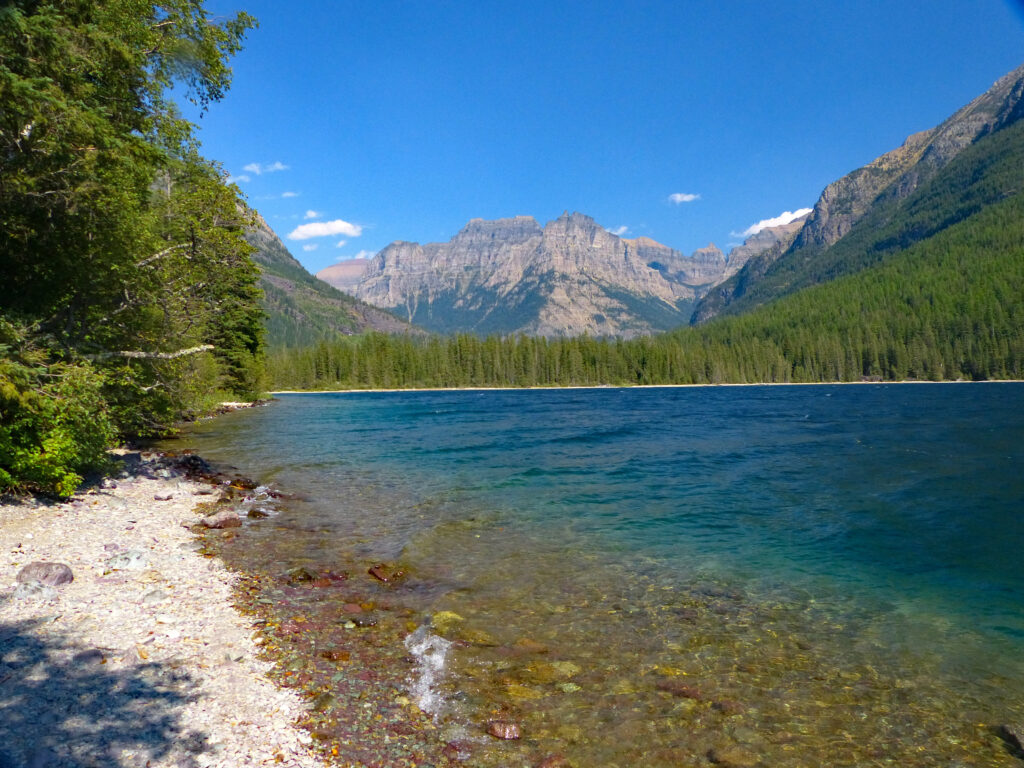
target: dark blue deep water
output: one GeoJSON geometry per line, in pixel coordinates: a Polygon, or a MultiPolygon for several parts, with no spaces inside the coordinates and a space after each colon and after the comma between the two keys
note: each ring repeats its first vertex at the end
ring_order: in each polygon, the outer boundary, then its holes
{"type": "Polygon", "coordinates": [[[679,731],[711,733],[686,750],[746,749],[772,764],[864,764],[873,755],[856,751],[866,743],[880,755],[912,754],[922,744],[970,764],[1002,764],[998,743],[976,728],[1024,714],[1024,388],[1016,383],[412,392],[281,395],[271,407],[235,413],[198,426],[187,440],[204,456],[306,497],[296,513],[318,525],[309,543],[310,558],[396,561],[445,585],[429,593],[424,609],[509,647],[526,637],[555,649],[546,662],[514,663],[488,657],[487,642],[448,654],[446,676],[423,701],[454,729],[500,697],[549,744],[584,764],[680,764],[679,731]],[[720,697],[744,701],[740,715],[687,696],[663,681],[696,680],[720,697]],[[610,735],[602,706],[613,699],[643,721],[634,734],[610,735]],[[836,732],[847,733],[848,755],[836,746],[836,732]],[[835,726],[822,726],[825,711],[838,712],[835,726]],[[629,752],[641,731],[647,752],[629,752]]]}

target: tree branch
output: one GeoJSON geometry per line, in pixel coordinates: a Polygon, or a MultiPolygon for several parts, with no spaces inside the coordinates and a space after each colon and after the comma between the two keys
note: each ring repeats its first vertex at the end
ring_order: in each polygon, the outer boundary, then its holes
{"type": "Polygon", "coordinates": [[[195,347],[169,352],[149,352],[129,350],[115,351],[85,356],[90,360],[102,360],[116,357],[134,359],[170,360],[215,349],[214,345],[204,344],[195,347]]]}
{"type": "Polygon", "coordinates": [[[155,261],[168,255],[174,251],[190,247],[192,243],[181,243],[169,247],[155,254],[144,259],[136,264],[137,267],[143,267],[155,261]]]}

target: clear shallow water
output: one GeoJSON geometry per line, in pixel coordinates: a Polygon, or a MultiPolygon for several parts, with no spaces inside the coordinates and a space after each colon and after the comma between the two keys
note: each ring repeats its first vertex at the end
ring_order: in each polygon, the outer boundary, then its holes
{"type": "Polygon", "coordinates": [[[317,394],[283,396],[270,408],[239,412],[199,426],[188,441],[209,459],[229,462],[251,476],[307,495],[288,512],[247,531],[255,547],[285,547],[291,557],[328,567],[397,561],[412,573],[423,631],[454,641],[430,692],[444,739],[463,746],[473,764],[532,764],[547,754],[562,754],[578,765],[833,764],[1014,765],[1014,759],[988,727],[1024,719],[1024,462],[1024,385],[986,384],[317,394]],[[525,738],[503,745],[481,734],[488,719],[519,722],[525,738]]]}

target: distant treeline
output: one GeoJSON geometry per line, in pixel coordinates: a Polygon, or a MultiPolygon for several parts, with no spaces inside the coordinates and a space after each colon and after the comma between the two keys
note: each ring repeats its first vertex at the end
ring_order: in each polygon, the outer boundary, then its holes
{"type": "Polygon", "coordinates": [[[461,335],[421,338],[375,334],[325,341],[311,347],[278,350],[270,354],[266,366],[275,389],[467,387],[784,382],[855,381],[867,378],[936,380],[1024,378],[1024,196],[1017,194],[958,223],[873,268],[799,292],[751,313],[661,335],[627,340],[581,338],[555,339],[461,335]]]}

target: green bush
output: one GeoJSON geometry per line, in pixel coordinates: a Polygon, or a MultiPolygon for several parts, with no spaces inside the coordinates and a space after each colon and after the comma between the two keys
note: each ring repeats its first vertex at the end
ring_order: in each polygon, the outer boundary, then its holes
{"type": "Polygon", "coordinates": [[[102,377],[87,363],[72,364],[48,359],[46,353],[27,344],[20,333],[10,324],[0,319],[0,490],[17,492],[32,491],[63,497],[71,495],[82,481],[84,472],[101,468],[107,463],[106,451],[114,442],[116,434],[102,391],[102,377]]]}

